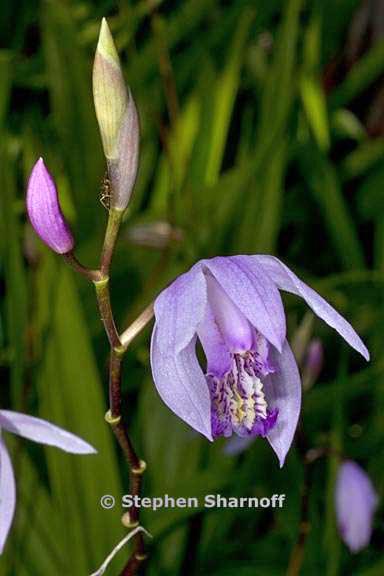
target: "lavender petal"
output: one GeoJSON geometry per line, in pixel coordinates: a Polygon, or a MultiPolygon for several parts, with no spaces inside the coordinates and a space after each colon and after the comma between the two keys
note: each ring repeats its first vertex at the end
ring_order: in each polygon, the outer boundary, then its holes
{"type": "Polygon", "coordinates": [[[96,453],[96,450],[89,444],[77,436],[45,420],[17,412],[5,410],[0,410],[0,427],[8,431],[33,441],[40,443],[57,447],[69,453],[84,454],[89,454],[96,453]]]}
{"type": "Polygon", "coordinates": [[[192,339],[186,347],[176,354],[164,354],[159,343],[160,332],[156,324],[152,334],[151,351],[151,364],[155,384],[160,396],[166,405],[179,417],[200,433],[212,441],[211,420],[211,406],[208,388],[205,378],[197,360],[195,348],[196,344],[196,336],[192,339]]]}
{"type": "Polygon", "coordinates": [[[267,376],[265,380],[264,389],[267,401],[271,409],[278,409],[278,415],[276,424],[267,435],[268,440],[279,459],[280,467],[283,466],[287,453],[291,445],[297,425],[300,412],[301,402],[301,385],[300,376],[294,356],[287,341],[285,341],[281,354],[273,350],[271,352],[272,362],[276,369],[276,372],[267,376]]]}
{"type": "Polygon", "coordinates": [[[198,263],[186,273],[180,276],[156,298],[154,307],[157,327],[157,343],[162,354],[176,354],[185,348],[195,335],[197,328],[204,316],[207,298],[206,282],[200,266],[198,263]]]}
{"type": "Polygon", "coordinates": [[[208,269],[229,297],[254,327],[272,344],[280,351],[285,338],[286,330],[284,309],[280,295],[274,283],[264,271],[262,266],[256,267],[249,256],[232,256],[230,257],[218,257],[208,260],[204,260],[200,263],[208,269]]]}
{"type": "Polygon", "coordinates": [[[289,292],[302,297],[313,311],[330,326],[336,330],[346,341],[349,345],[361,354],[367,360],[369,360],[369,352],[359,336],[348,322],[329,304],[316,292],[302,281],[285,265],[280,260],[272,256],[260,255],[251,257],[255,268],[263,267],[265,271],[276,284],[279,289],[289,292]]]}
{"type": "Polygon", "coordinates": [[[253,327],[237,306],[229,297],[215,278],[210,273],[206,273],[207,291],[209,305],[211,308],[217,325],[227,346],[231,352],[244,352],[251,349],[253,344],[253,327]]]}
{"type": "Polygon", "coordinates": [[[230,353],[219,330],[214,318],[212,311],[209,305],[207,305],[205,316],[197,329],[197,333],[207,359],[207,367],[206,372],[221,378],[230,370],[232,361],[230,353]]]}
{"type": "Polygon", "coordinates": [[[14,474],[8,451],[0,435],[0,555],[3,551],[6,540],[13,520],[16,502],[16,492],[14,474]]]}

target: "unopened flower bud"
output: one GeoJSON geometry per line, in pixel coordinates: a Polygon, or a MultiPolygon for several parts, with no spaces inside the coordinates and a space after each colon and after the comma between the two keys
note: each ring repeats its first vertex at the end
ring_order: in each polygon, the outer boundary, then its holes
{"type": "Polygon", "coordinates": [[[111,193],[110,206],[123,211],[128,204],[136,178],[138,164],[139,142],[139,122],[136,107],[129,89],[125,83],[118,55],[106,20],[103,18],[94,62],[93,75],[93,89],[95,108],[112,188],[111,193]]]}
{"type": "Polygon", "coordinates": [[[41,157],[33,167],[28,183],[26,200],[27,210],[31,224],[36,232],[40,237],[51,249],[60,254],[64,254],[72,250],[74,246],[74,239],[61,211],[57,192],[55,184],[44,163],[41,157]]]}
{"type": "Polygon", "coordinates": [[[320,339],[313,339],[309,344],[306,353],[305,360],[303,368],[303,388],[307,389],[311,388],[313,384],[317,381],[323,366],[324,358],[324,352],[322,343],[320,339]]]}
{"type": "Polygon", "coordinates": [[[371,537],[373,517],[378,504],[378,498],[375,490],[369,477],[359,465],[352,461],[345,461],[340,467],[337,475],[335,495],[335,503],[337,522],[341,537],[352,553],[356,553],[368,545],[371,537]]]}

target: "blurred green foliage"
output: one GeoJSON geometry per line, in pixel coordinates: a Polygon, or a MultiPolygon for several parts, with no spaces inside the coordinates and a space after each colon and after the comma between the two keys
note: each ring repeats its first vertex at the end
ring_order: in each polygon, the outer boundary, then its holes
{"type": "MultiPolygon", "coordinates": [[[[380,2],[293,0],[141,0],[136,2],[105,0],[3,0],[0,15],[1,44],[0,57],[0,338],[1,406],[46,417],[85,437],[99,449],[98,457],[77,458],[7,437],[14,458],[18,488],[17,516],[0,567],[4,576],[83,576],[95,569],[123,533],[119,510],[102,511],[98,500],[105,492],[118,496],[128,490],[127,469],[102,418],[106,407],[106,343],[90,286],[77,277],[36,239],[25,217],[24,198],[26,178],[37,157],[42,155],[58,183],[63,208],[74,229],[80,258],[91,266],[96,265],[106,219],[99,197],[104,165],[91,96],[91,69],[101,16],[108,17],[141,118],[142,135],[140,172],[133,201],[127,212],[113,267],[113,302],[121,328],[171,279],[198,258],[220,254],[268,252],[278,254],[345,314],[368,343],[373,359],[367,366],[319,322],[311,323],[307,338],[313,331],[324,340],[326,363],[319,382],[305,393],[299,438],[282,471],[265,441],[257,440],[242,456],[226,457],[221,441],[211,445],[195,436],[162,405],[150,380],[148,330],[134,342],[125,362],[124,397],[132,435],[148,465],[144,489],[146,495],[200,496],[218,492],[232,496],[287,494],[283,510],[167,510],[143,513],[143,522],[155,537],[146,571],[149,576],[177,575],[272,576],[285,574],[381,576],[384,572],[382,553],[384,526],[381,504],[370,547],[353,558],[337,537],[333,506],[333,488],[338,450],[362,464],[383,496],[384,317],[384,29],[378,18],[380,2]],[[325,447],[334,448],[310,464],[304,462],[305,451],[325,447]],[[303,519],[310,527],[297,565],[297,543],[303,519]],[[308,514],[303,517],[303,492],[308,493],[308,514]],[[146,246],[136,244],[144,233],[146,246]]],[[[305,308],[298,300],[286,298],[291,339],[300,334],[305,308]]],[[[114,561],[110,574],[119,573],[127,551],[114,561]]]]}

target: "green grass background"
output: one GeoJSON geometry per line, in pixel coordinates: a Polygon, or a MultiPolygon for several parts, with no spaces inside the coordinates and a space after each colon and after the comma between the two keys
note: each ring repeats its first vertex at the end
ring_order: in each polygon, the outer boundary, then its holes
{"type": "MultiPolygon", "coordinates": [[[[218,492],[230,496],[287,494],[283,510],[169,510],[143,513],[143,523],[155,537],[145,575],[279,576],[284,574],[381,576],[384,572],[382,504],[376,516],[371,546],[352,557],[337,536],[333,506],[333,490],[338,450],[360,463],[370,474],[379,493],[383,495],[384,371],[384,34],[379,2],[350,0],[234,0],[134,1],[94,0],[3,0],[0,12],[0,406],[46,417],[87,439],[99,449],[98,457],[75,457],[6,436],[14,460],[18,489],[17,516],[4,554],[0,560],[1,576],[84,576],[94,571],[123,533],[119,510],[102,511],[98,499],[106,492],[117,496],[128,491],[127,468],[103,419],[107,404],[107,345],[90,285],[73,273],[35,237],[26,219],[24,201],[26,179],[34,162],[42,154],[58,185],[62,206],[77,238],[77,253],[83,262],[96,267],[107,214],[98,199],[105,169],[92,101],[91,70],[101,17],[107,16],[140,114],[142,131],[140,169],[136,189],[125,219],[113,266],[112,295],[119,326],[124,327],[169,281],[200,257],[238,253],[275,253],[334,304],[355,326],[373,352],[368,365],[320,321],[311,322],[303,303],[292,297],[285,298],[291,340],[303,333],[323,339],[326,360],[320,379],[304,396],[300,436],[281,471],[268,444],[259,439],[240,457],[226,457],[220,440],[213,445],[194,435],[164,406],[154,390],[149,367],[149,328],[133,344],[124,362],[124,404],[133,438],[148,466],[144,487],[145,495],[201,496],[218,492]],[[162,221],[172,227],[171,241],[156,247],[139,246],[131,240],[136,227],[162,221]],[[301,525],[303,487],[308,490],[308,532],[300,571],[287,571],[301,525]],[[326,446],[334,448],[309,466],[304,463],[303,451],[326,446]]],[[[123,551],[108,573],[117,575],[129,552],[123,551]]]]}

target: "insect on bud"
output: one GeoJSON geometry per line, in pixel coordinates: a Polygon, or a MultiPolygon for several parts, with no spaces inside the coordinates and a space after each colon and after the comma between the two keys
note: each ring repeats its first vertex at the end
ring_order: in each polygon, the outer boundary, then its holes
{"type": "Polygon", "coordinates": [[[64,254],[70,252],[74,246],[74,239],[61,211],[57,192],[55,184],[44,163],[41,157],[33,167],[28,183],[26,201],[28,215],[31,223],[35,231],[43,241],[46,244],[54,251],[60,254],[64,254]]]}
{"type": "Polygon", "coordinates": [[[125,83],[114,41],[105,18],[102,21],[94,63],[93,74],[93,91],[95,108],[112,187],[111,194],[110,207],[120,210],[124,210],[128,204],[136,178],[138,164],[139,142],[139,122],[136,107],[129,89],[125,83]]]}

